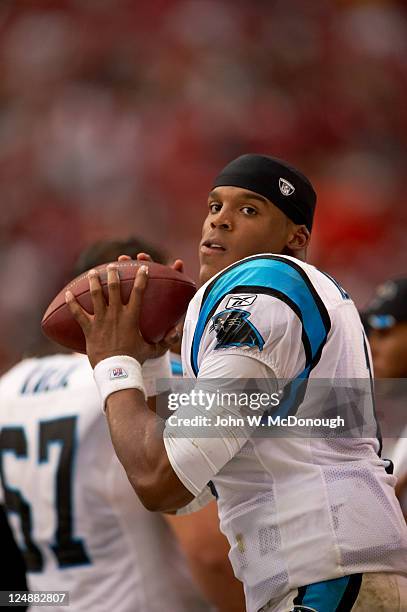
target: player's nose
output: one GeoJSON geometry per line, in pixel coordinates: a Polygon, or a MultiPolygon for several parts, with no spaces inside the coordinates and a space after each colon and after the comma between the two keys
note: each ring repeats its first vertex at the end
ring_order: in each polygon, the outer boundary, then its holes
{"type": "Polygon", "coordinates": [[[232,224],[229,217],[224,213],[222,213],[222,211],[216,215],[217,216],[212,218],[210,224],[212,229],[219,229],[228,230],[232,229],[232,224]]]}

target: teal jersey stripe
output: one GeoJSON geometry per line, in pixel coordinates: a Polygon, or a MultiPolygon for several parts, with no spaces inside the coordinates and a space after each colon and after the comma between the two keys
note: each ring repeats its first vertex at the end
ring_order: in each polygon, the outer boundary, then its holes
{"type": "Polygon", "coordinates": [[[337,609],[344,595],[345,591],[348,586],[350,578],[349,575],[341,578],[329,580],[312,584],[307,586],[301,605],[309,607],[322,612],[336,612],[337,609]]]}
{"type": "Polygon", "coordinates": [[[313,360],[320,352],[328,334],[327,323],[329,317],[323,304],[308,278],[299,266],[290,261],[274,256],[255,256],[240,263],[228,269],[214,280],[210,289],[204,297],[194,334],[191,350],[191,363],[194,373],[198,375],[198,353],[201,341],[206,325],[224,296],[232,292],[240,286],[256,288],[256,293],[260,293],[263,287],[265,293],[273,290],[286,297],[296,308],[301,315],[304,331],[308,338],[313,360]],[[323,314],[320,309],[325,310],[325,319],[323,314]]]}

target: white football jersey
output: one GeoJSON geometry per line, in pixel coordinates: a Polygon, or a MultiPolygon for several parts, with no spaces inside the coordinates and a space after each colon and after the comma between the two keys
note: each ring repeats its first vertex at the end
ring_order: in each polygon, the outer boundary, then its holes
{"type": "Polygon", "coordinates": [[[172,533],[161,515],[149,512],[143,507],[129,483],[125,473],[113,450],[106,420],[101,410],[99,396],[87,358],[76,355],[57,355],[38,359],[24,360],[3,376],[0,382],[0,491],[16,540],[23,551],[27,566],[29,589],[34,590],[69,591],[70,607],[54,608],[88,612],[120,612],[203,611],[209,609],[195,589],[183,556],[172,533]]]}
{"type": "MultiPolygon", "coordinates": [[[[407,530],[394,493],[394,477],[386,473],[384,462],[379,458],[380,442],[369,391],[369,415],[372,433],[367,437],[252,436],[211,480],[217,492],[221,527],[231,545],[230,558],[236,575],[244,583],[248,612],[256,612],[271,599],[277,598],[300,586],[361,572],[407,572],[407,530]]],[[[348,295],[333,279],[309,265],[287,256],[264,254],[249,257],[226,268],[203,286],[190,303],[184,327],[183,354],[184,374],[188,377],[222,377],[219,364],[233,355],[249,356],[278,379],[311,380],[366,379],[369,389],[371,376],[370,352],[357,310],[348,295]]],[[[290,394],[285,395],[274,416],[290,414],[290,394]]],[[[247,373],[243,370],[234,372],[234,378],[247,378],[247,373]]],[[[231,369],[224,365],[229,377],[231,369]]]]}

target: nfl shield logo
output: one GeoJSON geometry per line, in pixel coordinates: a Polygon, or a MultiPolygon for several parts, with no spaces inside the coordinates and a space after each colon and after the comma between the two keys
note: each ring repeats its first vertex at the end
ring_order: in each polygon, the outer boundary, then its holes
{"type": "Polygon", "coordinates": [[[283,178],[279,178],[279,186],[281,193],[285,196],[289,196],[293,194],[295,190],[294,186],[288,181],[287,180],[283,178]]]}
{"type": "Polygon", "coordinates": [[[110,370],[110,379],[112,380],[116,379],[127,378],[128,376],[127,372],[121,367],[116,367],[110,370]]]}

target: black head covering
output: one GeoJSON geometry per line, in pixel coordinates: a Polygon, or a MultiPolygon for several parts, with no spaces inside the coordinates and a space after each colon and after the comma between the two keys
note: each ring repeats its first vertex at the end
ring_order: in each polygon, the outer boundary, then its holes
{"type": "Polygon", "coordinates": [[[311,231],[316,200],[316,194],[310,182],[301,172],[279,159],[268,156],[255,154],[245,154],[227,164],[214,181],[213,187],[226,186],[232,186],[244,188],[264,196],[287,215],[294,223],[303,224],[311,231]]]}
{"type": "Polygon", "coordinates": [[[389,280],[376,289],[374,297],[368,305],[362,317],[369,327],[376,329],[387,329],[398,323],[407,321],[407,277],[402,277],[389,280]]]}

